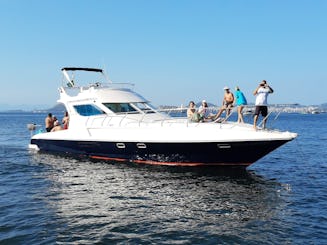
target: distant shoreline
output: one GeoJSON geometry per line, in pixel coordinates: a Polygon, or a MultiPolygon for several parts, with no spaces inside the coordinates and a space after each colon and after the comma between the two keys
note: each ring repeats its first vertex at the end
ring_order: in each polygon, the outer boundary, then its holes
{"type": "MultiPolygon", "coordinates": [[[[267,105],[269,106],[269,110],[273,112],[293,113],[306,114],[312,114],[327,113],[327,103],[320,105],[305,106],[297,104],[277,104],[267,105]]],[[[59,104],[49,109],[22,110],[24,109],[4,110],[0,110],[0,113],[16,114],[23,113],[46,114],[50,112],[54,114],[61,114],[65,112],[65,108],[63,105],[59,104]]],[[[183,107],[168,105],[162,105],[157,108],[160,110],[164,109],[167,110],[172,109],[172,110],[176,109],[185,110],[186,108],[187,107],[183,107]]],[[[248,111],[249,110],[253,109],[255,105],[251,104],[244,109],[245,111],[248,107],[248,111]]],[[[218,106],[216,106],[212,104],[210,104],[210,108],[214,110],[214,109],[218,109],[218,106]]]]}

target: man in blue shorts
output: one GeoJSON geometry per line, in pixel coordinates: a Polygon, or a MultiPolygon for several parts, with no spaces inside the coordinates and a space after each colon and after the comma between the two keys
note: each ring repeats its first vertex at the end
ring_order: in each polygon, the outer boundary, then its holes
{"type": "Polygon", "coordinates": [[[267,100],[269,93],[273,93],[274,91],[267,83],[265,80],[263,80],[256,89],[253,94],[256,96],[256,100],[255,105],[256,105],[254,119],[254,129],[256,129],[256,126],[259,114],[260,114],[264,117],[263,122],[263,128],[266,128],[267,116],[268,115],[267,100]]]}

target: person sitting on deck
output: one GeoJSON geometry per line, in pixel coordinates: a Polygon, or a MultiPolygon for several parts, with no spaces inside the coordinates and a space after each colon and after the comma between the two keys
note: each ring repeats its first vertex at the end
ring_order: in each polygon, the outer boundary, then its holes
{"type": "Polygon", "coordinates": [[[203,100],[200,107],[199,106],[198,112],[200,116],[200,120],[203,122],[208,121],[206,120],[210,119],[210,116],[208,114],[208,105],[206,101],[207,100],[203,100]]]}
{"type": "Polygon", "coordinates": [[[215,116],[213,120],[216,121],[220,119],[221,114],[225,111],[226,111],[226,121],[229,116],[231,111],[234,103],[234,96],[232,92],[231,94],[229,87],[225,86],[224,89],[225,91],[223,100],[222,105],[216,116],[215,116]]]}
{"type": "Polygon", "coordinates": [[[58,120],[57,119],[54,123],[54,126],[51,131],[52,132],[58,131],[62,130],[62,128],[58,120]]]}
{"type": "Polygon", "coordinates": [[[189,104],[189,108],[187,110],[187,117],[190,122],[199,122],[200,120],[200,115],[197,111],[195,107],[195,103],[192,101],[190,101],[189,104]]]}

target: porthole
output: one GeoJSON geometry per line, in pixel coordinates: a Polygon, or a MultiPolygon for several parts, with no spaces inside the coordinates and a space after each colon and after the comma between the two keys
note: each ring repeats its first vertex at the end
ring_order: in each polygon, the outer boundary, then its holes
{"type": "Polygon", "coordinates": [[[147,148],[145,143],[137,143],[136,145],[139,149],[143,149],[147,148]]]}
{"type": "Polygon", "coordinates": [[[117,148],[123,149],[126,148],[126,147],[124,143],[116,143],[117,148]]]}
{"type": "Polygon", "coordinates": [[[221,149],[230,149],[231,147],[231,145],[229,144],[217,144],[217,147],[221,149]]]}

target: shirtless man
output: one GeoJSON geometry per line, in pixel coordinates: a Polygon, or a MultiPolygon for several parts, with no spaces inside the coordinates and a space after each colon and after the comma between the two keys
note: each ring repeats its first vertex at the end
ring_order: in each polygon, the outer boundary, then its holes
{"type": "Polygon", "coordinates": [[[49,113],[45,120],[45,125],[47,133],[48,132],[50,132],[54,125],[54,120],[51,113],[49,113]]]}
{"type": "Polygon", "coordinates": [[[214,119],[216,120],[219,119],[220,115],[226,110],[226,119],[229,116],[233,106],[234,102],[234,97],[233,93],[231,93],[229,88],[226,85],[224,88],[225,91],[223,100],[222,105],[222,106],[217,114],[214,119]]]}

